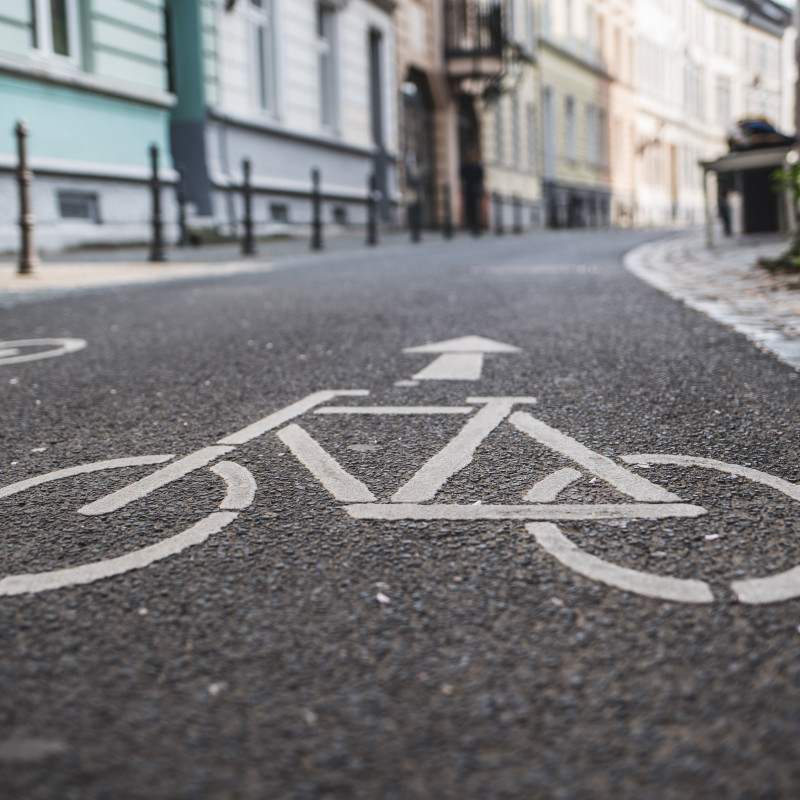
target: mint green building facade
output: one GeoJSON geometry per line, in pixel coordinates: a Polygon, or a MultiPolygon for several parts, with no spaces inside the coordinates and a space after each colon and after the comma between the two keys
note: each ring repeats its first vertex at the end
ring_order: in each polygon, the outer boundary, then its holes
{"type": "MultiPolygon", "coordinates": [[[[170,164],[170,116],[175,97],[170,90],[163,0],[4,0],[0,5],[0,250],[13,249],[17,244],[16,219],[18,215],[14,170],[16,163],[16,141],[13,131],[18,120],[26,121],[29,131],[28,151],[34,175],[33,207],[37,220],[37,244],[45,249],[92,241],[133,241],[146,239],[150,208],[148,188],[149,169],[148,148],[154,143],[162,152],[163,179],[174,180],[170,164]]],[[[169,191],[165,195],[168,217],[172,211],[169,191]]]]}

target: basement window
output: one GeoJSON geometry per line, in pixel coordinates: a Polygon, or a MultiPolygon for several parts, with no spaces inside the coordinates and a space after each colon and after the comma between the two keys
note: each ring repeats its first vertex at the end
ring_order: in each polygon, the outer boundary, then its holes
{"type": "Polygon", "coordinates": [[[289,210],[287,205],[282,203],[272,203],[270,206],[270,216],[272,221],[280,223],[289,223],[289,210]]]}
{"type": "Polygon", "coordinates": [[[64,219],[84,220],[99,224],[101,221],[99,211],[99,199],[97,193],[74,191],[58,191],[58,205],[60,217],[64,219]]]}

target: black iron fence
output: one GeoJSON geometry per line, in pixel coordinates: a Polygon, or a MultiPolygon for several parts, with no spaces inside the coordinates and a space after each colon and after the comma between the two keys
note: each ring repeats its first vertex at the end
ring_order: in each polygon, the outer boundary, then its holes
{"type": "Polygon", "coordinates": [[[447,58],[468,57],[501,57],[503,49],[503,14],[501,0],[445,0],[445,54],[447,58]]]}
{"type": "MultiPolygon", "coordinates": [[[[162,178],[159,165],[160,155],[158,148],[154,144],[149,148],[151,211],[149,244],[149,261],[166,261],[168,257],[162,201],[162,191],[171,187],[176,193],[179,238],[176,245],[200,244],[202,239],[189,229],[186,218],[185,169],[182,164],[177,167],[179,179],[173,186],[162,178]]],[[[19,186],[19,253],[18,270],[20,274],[31,274],[39,264],[34,239],[35,220],[31,200],[31,186],[35,177],[29,167],[26,144],[27,129],[21,121],[15,129],[18,145],[17,181],[19,186]]],[[[536,226],[532,221],[527,226],[523,221],[523,201],[518,196],[504,197],[495,191],[491,196],[492,221],[488,217],[489,197],[481,201],[480,221],[473,233],[494,228],[495,234],[502,235],[506,228],[506,208],[512,209],[512,231],[518,233],[536,226]]],[[[251,161],[245,157],[242,161],[242,183],[229,187],[236,193],[240,193],[243,216],[234,227],[234,237],[241,228],[241,250],[244,255],[256,255],[257,241],[253,202],[256,190],[252,182],[251,161]]],[[[324,192],[322,171],[316,167],[311,170],[308,197],[311,205],[310,248],[319,251],[324,248],[325,210],[333,202],[342,199],[324,192]]],[[[381,198],[375,174],[370,173],[363,199],[366,211],[366,245],[377,246],[380,237],[379,206],[381,198]]],[[[464,202],[450,184],[446,183],[439,188],[441,207],[437,226],[446,240],[454,237],[456,222],[453,206],[456,200],[461,212],[458,217],[463,218],[464,202]]],[[[425,211],[420,192],[406,203],[406,221],[413,243],[421,240],[425,211]]],[[[489,11],[495,11],[493,4],[483,3],[489,11]]],[[[360,202],[357,198],[347,197],[349,201],[360,202]]]]}

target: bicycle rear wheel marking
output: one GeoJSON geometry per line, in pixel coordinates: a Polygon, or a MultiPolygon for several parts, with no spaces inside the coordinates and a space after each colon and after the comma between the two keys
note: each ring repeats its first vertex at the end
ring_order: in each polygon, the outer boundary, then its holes
{"type": "MultiPolygon", "coordinates": [[[[256,485],[251,473],[240,465],[230,462],[222,462],[209,469],[225,481],[226,494],[220,505],[220,510],[211,513],[187,529],[157,543],[119,557],[45,572],[8,576],[0,581],[0,596],[6,596],[35,593],[89,583],[146,567],[155,562],[177,554],[190,547],[201,544],[214,534],[218,533],[238,517],[238,512],[251,504],[254,498],[256,485]]],[[[173,457],[160,455],[102,461],[58,471],[14,484],[2,490],[0,497],[10,495],[41,484],[84,473],[123,467],[160,463],[173,457]]]]}

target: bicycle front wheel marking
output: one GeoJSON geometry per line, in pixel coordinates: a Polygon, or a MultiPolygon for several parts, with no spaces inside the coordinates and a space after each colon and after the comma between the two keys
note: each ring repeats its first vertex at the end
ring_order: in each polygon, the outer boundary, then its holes
{"type": "MultiPolygon", "coordinates": [[[[778,477],[751,468],[702,457],[656,454],[635,454],[622,457],[622,461],[629,464],[668,465],[703,468],[738,476],[775,490],[796,501],[800,501],[800,486],[793,484],[778,477]]],[[[746,604],[765,604],[779,602],[800,597],[800,565],[765,578],[750,578],[731,582],[730,586],[739,601],[746,604]]]]}

